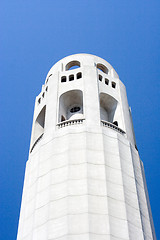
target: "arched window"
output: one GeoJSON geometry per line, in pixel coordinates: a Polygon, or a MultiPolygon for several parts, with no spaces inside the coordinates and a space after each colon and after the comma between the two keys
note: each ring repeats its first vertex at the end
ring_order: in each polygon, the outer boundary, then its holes
{"type": "Polygon", "coordinates": [[[108,68],[104,65],[100,63],[97,64],[97,69],[98,69],[107,74],[108,74],[108,68]]]}
{"type": "Polygon", "coordinates": [[[112,123],[114,119],[115,112],[117,107],[117,100],[111,96],[105,93],[100,93],[100,114],[101,120],[107,121],[112,123]]]}
{"type": "Polygon", "coordinates": [[[67,120],[79,119],[83,118],[83,94],[81,90],[70,90],[72,91],[68,91],[61,95],[59,101],[59,117],[58,121],[61,122],[67,120]]]}
{"type": "Polygon", "coordinates": [[[80,62],[78,61],[72,61],[70,62],[66,65],[65,70],[70,70],[80,67],[80,62]]]}

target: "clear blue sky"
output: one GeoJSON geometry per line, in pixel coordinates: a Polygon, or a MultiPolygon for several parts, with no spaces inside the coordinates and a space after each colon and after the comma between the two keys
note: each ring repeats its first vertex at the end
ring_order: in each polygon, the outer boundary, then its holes
{"type": "Polygon", "coordinates": [[[1,156],[0,161],[0,240],[10,240],[16,238],[23,182],[25,165],[28,155],[35,96],[39,94],[46,75],[52,65],[62,58],[68,55],[78,53],[88,53],[97,55],[107,60],[116,70],[127,89],[129,105],[131,105],[137,143],[141,158],[144,164],[153,217],[156,229],[157,239],[160,239],[160,130],[159,126],[160,112],[159,96],[160,88],[160,0],[154,0],[66,0],[31,0],[1,0],[0,7],[0,71],[1,91],[0,106],[1,112],[0,116],[1,134],[0,152],[1,156]]]}

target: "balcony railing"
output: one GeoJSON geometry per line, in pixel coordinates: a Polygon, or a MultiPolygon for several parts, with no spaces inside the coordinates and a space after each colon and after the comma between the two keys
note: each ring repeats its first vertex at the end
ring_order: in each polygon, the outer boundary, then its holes
{"type": "Polygon", "coordinates": [[[30,151],[30,153],[31,153],[36,145],[40,140],[43,136],[45,134],[41,134],[38,138],[34,143],[30,151]]]}
{"type": "Polygon", "coordinates": [[[73,125],[82,124],[84,120],[85,119],[75,119],[71,120],[68,120],[61,122],[57,124],[58,128],[60,128],[73,125]]]}
{"type": "Polygon", "coordinates": [[[120,128],[112,123],[111,123],[107,121],[101,120],[103,126],[106,127],[111,128],[122,134],[125,134],[125,131],[124,131],[120,128]]]}

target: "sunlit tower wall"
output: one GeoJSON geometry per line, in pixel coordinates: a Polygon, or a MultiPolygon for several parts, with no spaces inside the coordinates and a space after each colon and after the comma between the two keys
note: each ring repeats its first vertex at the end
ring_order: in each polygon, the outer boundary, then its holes
{"type": "Polygon", "coordinates": [[[131,116],[131,111],[128,104],[125,86],[120,80],[118,75],[111,65],[101,58],[88,54],[75,54],[67,57],[59,61],[52,67],[47,76],[41,92],[36,98],[29,156],[26,166],[25,176],[19,224],[17,240],[147,240],[156,239],[150,207],[142,161],[140,159],[135,140],[131,116]]]}

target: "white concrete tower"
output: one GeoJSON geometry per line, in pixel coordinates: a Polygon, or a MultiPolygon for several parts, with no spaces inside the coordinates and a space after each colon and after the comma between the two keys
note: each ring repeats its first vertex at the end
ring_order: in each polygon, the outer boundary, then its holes
{"type": "Polygon", "coordinates": [[[88,54],[77,54],[66,57],[55,64],[49,72],[41,92],[36,98],[29,158],[26,165],[24,185],[17,240],[147,240],[156,239],[152,218],[142,162],[139,157],[135,141],[130,110],[127,99],[125,87],[110,64],[101,58],[88,54]]]}

